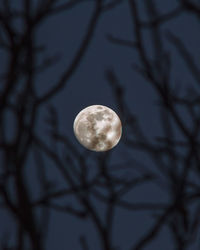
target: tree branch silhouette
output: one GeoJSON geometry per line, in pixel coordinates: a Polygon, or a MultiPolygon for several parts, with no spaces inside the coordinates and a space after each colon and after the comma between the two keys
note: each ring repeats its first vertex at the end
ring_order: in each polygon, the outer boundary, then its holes
{"type": "MultiPolygon", "coordinates": [[[[162,13],[153,0],[145,1],[142,11],[139,0],[112,0],[108,1],[98,0],[94,1],[88,0],[59,1],[51,0],[39,1],[23,0],[20,8],[15,8],[11,0],[3,0],[0,4],[0,49],[6,53],[5,68],[0,77],[0,153],[1,158],[0,175],[0,209],[7,211],[15,226],[16,237],[14,243],[10,239],[10,231],[1,241],[0,249],[35,250],[46,249],[51,213],[56,211],[64,216],[69,215],[83,222],[90,221],[99,241],[99,249],[108,250],[120,249],[114,236],[117,227],[116,218],[120,211],[126,211],[134,215],[139,211],[151,216],[154,221],[147,231],[144,227],[143,234],[133,242],[129,242],[131,250],[150,248],[150,244],[159,237],[159,234],[165,226],[172,236],[172,246],[176,249],[184,250],[189,249],[197,238],[200,223],[199,208],[200,187],[198,183],[200,175],[199,140],[199,127],[200,123],[199,110],[200,100],[198,90],[200,79],[200,71],[195,59],[192,48],[188,48],[178,35],[162,27],[171,21],[176,22],[176,18],[183,14],[195,15],[199,19],[199,4],[186,0],[182,0],[168,12],[162,13]],[[41,108],[64,89],[84,59],[92,41],[102,14],[121,4],[128,4],[133,40],[108,34],[107,40],[122,50],[124,46],[134,51],[136,63],[130,66],[138,74],[155,90],[156,106],[159,110],[157,117],[161,132],[150,139],[136,113],[131,110],[130,104],[126,99],[125,88],[113,67],[105,71],[105,78],[109,84],[125,131],[122,142],[124,150],[131,153],[131,157],[112,165],[112,152],[91,155],[87,152],[80,152],[70,139],[59,128],[59,117],[56,108],[48,105],[48,135],[40,136],[37,125],[41,108]],[[67,13],[83,3],[91,4],[93,10],[85,33],[74,57],[70,64],[46,93],[40,96],[36,94],[36,74],[43,74],[45,70],[60,60],[59,55],[47,56],[38,65],[37,60],[38,53],[43,53],[46,47],[36,44],[36,33],[40,26],[51,16],[62,12],[67,13]],[[193,81],[183,94],[174,85],[175,77],[172,72],[175,66],[171,55],[175,52],[179,55],[193,81]],[[165,202],[158,200],[136,201],[127,196],[138,189],[153,184],[168,197],[165,202]],[[31,185],[27,173],[31,167],[33,163],[39,194],[32,195],[31,185]],[[9,140],[7,134],[12,135],[5,117],[9,112],[14,118],[15,135],[9,140]],[[137,152],[142,152],[145,159],[150,159],[149,163],[145,164],[137,158],[137,152]],[[49,176],[48,169],[49,165],[62,177],[49,176]],[[135,171],[132,175],[123,175],[119,172],[126,170],[135,171]],[[16,24],[17,20],[22,22],[20,29],[16,24]],[[146,48],[147,42],[152,45],[150,49],[146,48]],[[62,187],[56,182],[62,180],[62,187]],[[169,42],[174,50],[168,48],[169,42]],[[189,119],[184,118],[187,112],[189,119]],[[31,163],[30,157],[35,158],[31,163]],[[145,12],[146,19],[141,11],[145,12]],[[148,36],[144,34],[148,30],[148,36]]],[[[84,232],[79,239],[80,247],[84,250],[90,250],[91,233],[84,232]]]]}

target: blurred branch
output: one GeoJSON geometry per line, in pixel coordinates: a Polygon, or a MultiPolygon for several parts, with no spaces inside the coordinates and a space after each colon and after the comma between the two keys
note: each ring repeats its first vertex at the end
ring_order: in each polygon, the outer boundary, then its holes
{"type": "Polygon", "coordinates": [[[50,91],[41,97],[39,98],[38,103],[40,104],[46,102],[65,87],[66,83],[71,77],[79,65],[84,55],[87,50],[93,36],[96,27],[100,16],[102,12],[102,2],[101,0],[97,0],[95,4],[95,9],[90,21],[89,24],[88,28],[79,49],[70,66],[62,75],[59,80],[50,91]]]}
{"type": "Polygon", "coordinates": [[[187,11],[194,13],[199,19],[200,15],[200,6],[198,6],[198,5],[191,2],[192,1],[185,0],[181,0],[181,2],[186,11],[187,11]]]}
{"type": "Polygon", "coordinates": [[[171,32],[167,32],[167,37],[170,42],[175,46],[176,50],[177,50],[184,61],[188,69],[190,70],[192,74],[191,74],[194,78],[196,80],[197,84],[200,84],[200,70],[197,66],[194,61],[194,59],[190,53],[186,48],[183,42],[176,36],[172,33],[171,32]]]}
{"type": "Polygon", "coordinates": [[[82,248],[82,250],[89,250],[89,248],[86,238],[84,236],[80,236],[80,244],[82,248]]]}
{"type": "Polygon", "coordinates": [[[147,21],[142,21],[141,20],[140,25],[146,28],[151,28],[153,26],[160,25],[168,21],[170,21],[174,18],[176,18],[181,14],[183,13],[184,8],[181,6],[177,6],[175,9],[168,13],[164,14],[160,15],[162,16],[157,17],[153,20],[147,21]]]}
{"type": "Polygon", "coordinates": [[[78,217],[82,218],[86,218],[86,217],[88,213],[88,211],[86,210],[79,210],[75,209],[68,205],[64,206],[58,205],[59,204],[47,203],[49,204],[45,204],[49,207],[57,211],[58,211],[71,214],[78,217]]]}
{"type": "Polygon", "coordinates": [[[112,9],[119,5],[120,4],[124,2],[124,0],[111,0],[110,3],[104,5],[103,7],[103,11],[107,11],[112,9]]]}
{"type": "MultiPolygon", "coordinates": [[[[56,13],[61,12],[72,9],[72,8],[77,6],[78,5],[82,3],[89,2],[93,2],[90,0],[71,0],[66,3],[62,3],[64,4],[57,5],[50,7],[49,12],[51,14],[58,14],[56,13]]],[[[56,2],[55,0],[54,2],[56,2]]]]}
{"type": "Polygon", "coordinates": [[[172,213],[173,209],[174,208],[170,207],[169,208],[165,210],[165,211],[159,218],[154,225],[151,230],[149,230],[143,238],[130,249],[135,250],[140,250],[144,248],[147,244],[153,240],[160,231],[163,226],[164,225],[169,215],[172,213]]]}
{"type": "Polygon", "coordinates": [[[123,46],[133,48],[131,49],[136,48],[137,48],[137,44],[138,43],[127,40],[117,38],[109,34],[106,36],[109,41],[114,44],[123,46]]]}
{"type": "MultiPolygon", "coordinates": [[[[120,196],[114,195],[115,197],[115,206],[116,206],[129,210],[136,211],[147,210],[145,211],[158,210],[164,210],[167,208],[168,204],[160,203],[141,202],[133,203],[128,201],[122,200],[120,196]]],[[[111,199],[107,196],[101,193],[96,189],[93,189],[92,192],[93,195],[100,200],[106,204],[109,204],[110,200],[111,199]]]]}

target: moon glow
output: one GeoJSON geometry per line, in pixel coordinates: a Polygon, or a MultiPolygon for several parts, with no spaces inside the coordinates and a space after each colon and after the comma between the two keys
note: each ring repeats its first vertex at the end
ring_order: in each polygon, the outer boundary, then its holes
{"type": "Polygon", "coordinates": [[[93,105],[86,108],[79,112],[74,121],[73,130],[74,128],[74,133],[77,139],[82,145],[88,149],[95,151],[106,151],[111,149],[118,144],[121,137],[122,131],[122,127],[121,122],[117,114],[111,109],[105,106],[101,105],[93,105]]]}

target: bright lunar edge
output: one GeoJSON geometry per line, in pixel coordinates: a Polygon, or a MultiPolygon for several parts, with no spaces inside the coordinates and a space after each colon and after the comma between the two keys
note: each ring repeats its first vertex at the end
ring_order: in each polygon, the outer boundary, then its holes
{"type": "Polygon", "coordinates": [[[74,121],[74,125],[73,126],[75,135],[77,139],[82,145],[88,149],[95,151],[106,151],[111,149],[118,144],[121,137],[122,131],[122,127],[121,122],[117,114],[111,109],[105,106],[101,105],[93,105],[86,108],[79,112],[74,121]]]}

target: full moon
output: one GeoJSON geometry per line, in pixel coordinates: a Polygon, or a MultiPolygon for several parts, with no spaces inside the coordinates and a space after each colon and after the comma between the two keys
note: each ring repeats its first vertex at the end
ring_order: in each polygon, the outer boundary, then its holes
{"type": "Polygon", "coordinates": [[[111,149],[118,144],[121,137],[122,131],[122,127],[121,122],[117,114],[111,109],[105,106],[101,105],[93,105],[86,108],[79,112],[74,121],[74,125],[73,126],[75,135],[77,139],[82,145],[88,149],[95,151],[106,151],[111,149]]]}

